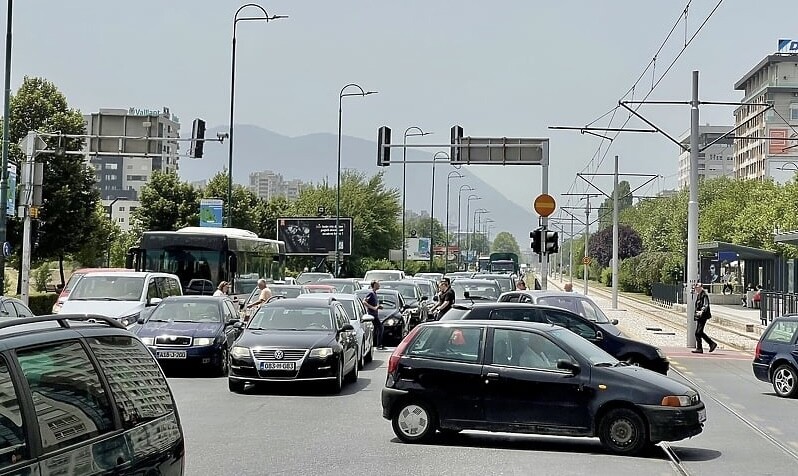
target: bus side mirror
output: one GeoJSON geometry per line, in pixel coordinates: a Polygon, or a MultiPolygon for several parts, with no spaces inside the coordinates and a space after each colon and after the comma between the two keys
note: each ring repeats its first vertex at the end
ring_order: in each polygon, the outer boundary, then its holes
{"type": "Polygon", "coordinates": [[[228,257],[228,267],[231,275],[235,275],[237,272],[237,257],[236,255],[231,253],[228,257]]]}

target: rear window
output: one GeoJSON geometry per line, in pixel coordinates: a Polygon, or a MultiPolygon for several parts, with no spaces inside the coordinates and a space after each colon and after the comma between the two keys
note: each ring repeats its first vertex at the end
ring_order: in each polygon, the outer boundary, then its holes
{"type": "Polygon", "coordinates": [[[773,322],[773,323],[768,329],[763,340],[770,342],[782,343],[787,344],[791,343],[798,327],[798,321],[778,320],[773,322]]]}
{"type": "Polygon", "coordinates": [[[412,357],[428,358],[471,363],[479,362],[483,333],[483,329],[479,327],[469,327],[465,328],[453,327],[425,327],[419,334],[407,350],[406,355],[412,357]]]}

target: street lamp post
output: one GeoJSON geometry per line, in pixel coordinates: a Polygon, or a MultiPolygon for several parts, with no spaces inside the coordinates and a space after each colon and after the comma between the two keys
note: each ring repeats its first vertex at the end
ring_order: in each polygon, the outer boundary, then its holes
{"type": "MultiPolygon", "coordinates": [[[[5,54],[4,87],[4,97],[3,124],[0,169],[0,246],[4,246],[7,238],[7,198],[10,193],[14,193],[8,190],[8,165],[10,109],[11,71],[12,49],[12,22],[13,0],[7,0],[7,10],[5,54]]],[[[4,294],[5,258],[4,254],[0,252],[0,295],[4,294]]]]}
{"type": "Polygon", "coordinates": [[[232,39],[231,70],[230,107],[229,125],[228,164],[227,211],[227,226],[232,227],[232,199],[233,177],[232,173],[234,134],[234,110],[236,59],[236,29],[239,21],[269,21],[288,17],[283,15],[276,15],[270,16],[262,6],[254,3],[247,3],[237,9],[234,16],[233,34],[232,39]],[[247,7],[252,7],[258,10],[263,16],[245,17],[239,17],[240,12],[247,7]]]}
{"type": "Polygon", "coordinates": [[[449,205],[450,195],[449,191],[451,178],[455,177],[458,178],[463,178],[463,175],[456,171],[452,171],[447,175],[446,190],[446,216],[445,245],[444,268],[444,274],[448,272],[448,267],[449,245],[450,241],[449,230],[449,205]]]}
{"type": "Polygon", "coordinates": [[[431,192],[430,219],[430,256],[429,271],[432,272],[434,263],[434,210],[435,186],[435,163],[439,158],[442,159],[450,160],[449,154],[443,151],[438,151],[433,157],[432,169],[431,192]]]}
{"type": "Polygon", "coordinates": [[[458,210],[457,233],[458,256],[457,265],[458,271],[462,263],[462,257],[461,224],[461,195],[463,191],[474,191],[475,189],[469,185],[465,184],[466,185],[461,185],[460,189],[458,193],[458,210]]]}
{"type": "MultiPolygon", "coordinates": [[[[406,164],[406,156],[407,148],[403,147],[403,165],[402,194],[402,270],[405,271],[406,259],[406,164]]],[[[420,128],[416,126],[410,126],[405,130],[403,138],[403,146],[406,145],[407,137],[416,136],[423,136],[431,134],[431,132],[425,132],[420,128]],[[416,132],[411,133],[414,129],[416,132]]]]}
{"type": "MultiPolygon", "coordinates": [[[[109,221],[113,227],[113,208],[115,203],[119,200],[120,200],[120,197],[113,198],[109,205],[108,214],[109,221]]],[[[110,245],[108,250],[107,257],[107,267],[111,268],[110,267],[111,265],[110,261],[111,257],[111,249],[110,245]]]]}
{"type": "Polygon", "coordinates": [[[341,186],[341,153],[342,131],[342,102],[344,97],[357,96],[365,97],[366,95],[376,94],[376,91],[365,91],[359,84],[351,83],[346,85],[340,90],[339,97],[338,122],[337,151],[337,181],[336,194],[335,253],[335,264],[334,271],[336,278],[339,274],[340,246],[340,208],[341,186]],[[349,93],[345,92],[349,88],[355,88],[359,91],[349,93]]]}
{"type": "Polygon", "coordinates": [[[474,244],[474,240],[476,236],[477,230],[478,230],[477,223],[478,218],[481,219],[481,215],[485,213],[489,213],[489,211],[483,208],[481,208],[474,211],[472,234],[470,239],[468,249],[470,249],[474,244]]]}
{"type": "Polygon", "coordinates": [[[470,247],[469,230],[470,203],[473,200],[481,200],[481,197],[476,195],[472,194],[467,197],[466,225],[466,257],[465,255],[466,265],[465,269],[467,272],[468,268],[470,247]]]}

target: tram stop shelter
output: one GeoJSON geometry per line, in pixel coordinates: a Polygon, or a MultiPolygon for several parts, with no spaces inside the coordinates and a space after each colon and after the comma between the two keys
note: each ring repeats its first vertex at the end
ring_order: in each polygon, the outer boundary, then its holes
{"type": "Polygon", "coordinates": [[[723,295],[723,284],[729,279],[725,276],[731,273],[734,283],[732,294],[724,296],[723,302],[713,301],[719,304],[739,304],[748,284],[759,285],[766,289],[781,291],[786,288],[786,262],[778,252],[724,242],[714,241],[698,244],[700,270],[699,271],[700,280],[711,294],[723,295]]]}

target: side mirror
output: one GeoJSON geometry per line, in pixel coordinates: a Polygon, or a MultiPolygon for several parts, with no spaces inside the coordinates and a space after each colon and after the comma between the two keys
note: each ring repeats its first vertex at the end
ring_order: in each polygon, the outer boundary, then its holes
{"type": "Polygon", "coordinates": [[[580,368],[579,364],[567,359],[559,359],[557,362],[557,369],[570,371],[574,376],[580,372],[580,368]]]}
{"type": "Polygon", "coordinates": [[[151,297],[153,298],[149,298],[147,302],[147,306],[155,306],[159,304],[164,299],[156,297],[151,297]]]}
{"type": "Polygon", "coordinates": [[[139,317],[136,322],[138,323],[136,324],[143,325],[145,323],[145,319],[143,317],[139,317]]]}
{"type": "Polygon", "coordinates": [[[342,332],[347,332],[354,331],[354,327],[350,324],[346,324],[342,326],[340,330],[342,332]]]}
{"type": "Polygon", "coordinates": [[[618,319],[612,319],[611,322],[614,325],[618,325],[619,323],[618,319]]]}
{"type": "Polygon", "coordinates": [[[599,341],[604,339],[603,332],[599,330],[597,330],[595,336],[595,340],[597,340],[599,341]]]}
{"type": "Polygon", "coordinates": [[[234,324],[233,322],[233,326],[235,329],[239,329],[243,328],[243,323],[239,320],[237,320],[234,324]]]}
{"type": "Polygon", "coordinates": [[[361,322],[372,322],[374,321],[374,317],[370,315],[367,314],[361,317],[361,322]]]}

